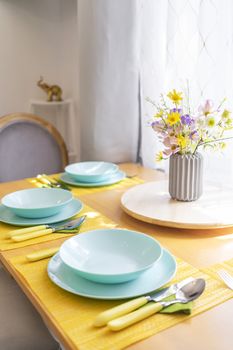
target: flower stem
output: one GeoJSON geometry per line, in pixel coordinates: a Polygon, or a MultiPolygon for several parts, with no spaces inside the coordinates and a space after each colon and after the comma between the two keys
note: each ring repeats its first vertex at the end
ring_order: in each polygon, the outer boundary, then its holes
{"type": "Polygon", "coordinates": [[[194,154],[195,152],[199,146],[200,146],[211,143],[216,142],[222,141],[226,140],[233,139],[233,135],[232,137],[227,137],[218,139],[210,140],[212,141],[200,142],[199,144],[199,141],[194,151],[194,154]]]}

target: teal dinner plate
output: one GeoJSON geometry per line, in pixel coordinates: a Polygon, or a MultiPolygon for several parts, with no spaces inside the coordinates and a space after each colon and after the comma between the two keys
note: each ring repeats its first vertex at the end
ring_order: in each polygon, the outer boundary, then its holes
{"type": "Polygon", "coordinates": [[[70,177],[76,181],[85,182],[97,182],[102,181],[107,179],[114,174],[119,170],[119,168],[116,164],[108,162],[100,161],[85,161],[87,162],[82,162],[70,164],[69,165],[65,167],[65,171],[70,177]]]}
{"type": "Polygon", "coordinates": [[[149,269],[144,272],[140,277],[132,281],[112,285],[108,284],[96,283],[81,277],[74,272],[62,262],[59,253],[58,253],[51,258],[48,265],[48,276],[56,285],[65,290],[74,294],[90,298],[98,299],[113,300],[131,298],[138,296],[147,294],[163,286],[171,280],[175,274],[177,266],[174,257],[167,250],[163,249],[162,257],[149,269]]]}
{"type": "Polygon", "coordinates": [[[126,176],[126,174],[122,171],[117,171],[116,173],[103,181],[99,182],[80,182],[76,181],[69,176],[69,175],[65,173],[61,174],[60,179],[63,182],[70,185],[80,187],[98,187],[115,184],[115,183],[119,182],[125,178],[126,176]]]}
{"type": "Polygon", "coordinates": [[[79,213],[82,209],[83,205],[81,201],[77,199],[72,199],[72,201],[65,206],[58,214],[48,217],[33,219],[20,217],[14,214],[11,210],[6,207],[2,205],[0,205],[0,221],[9,224],[19,226],[29,226],[45,224],[50,224],[55,223],[66,220],[79,213]]]}

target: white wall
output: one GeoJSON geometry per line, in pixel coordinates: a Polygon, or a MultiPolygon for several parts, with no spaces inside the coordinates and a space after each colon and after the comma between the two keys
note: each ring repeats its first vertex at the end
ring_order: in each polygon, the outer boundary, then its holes
{"type": "Polygon", "coordinates": [[[28,111],[29,103],[29,99],[46,99],[45,93],[35,85],[40,76],[43,75],[46,81],[51,84],[55,83],[62,86],[64,93],[64,98],[72,98],[76,99],[77,92],[76,88],[77,56],[76,50],[77,24],[77,0],[0,0],[0,116],[10,113],[28,111]]]}

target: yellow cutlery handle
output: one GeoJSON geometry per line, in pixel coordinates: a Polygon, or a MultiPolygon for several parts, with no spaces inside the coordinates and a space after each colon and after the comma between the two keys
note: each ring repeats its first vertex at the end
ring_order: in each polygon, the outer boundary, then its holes
{"type": "Polygon", "coordinates": [[[144,305],[148,302],[148,298],[144,296],[130,301],[105,311],[99,314],[96,318],[93,325],[96,327],[99,327],[104,326],[110,321],[123,315],[125,315],[138,308],[144,305]]]}
{"type": "Polygon", "coordinates": [[[118,331],[123,329],[154,314],[158,312],[163,308],[162,304],[158,303],[154,303],[152,302],[147,305],[127,315],[121,317],[117,319],[110,321],[107,325],[110,330],[114,331],[118,331]]]}
{"type": "Polygon", "coordinates": [[[31,261],[32,262],[47,258],[52,256],[59,251],[59,247],[53,247],[55,248],[50,248],[42,250],[26,255],[27,260],[31,261]]]}
{"type": "Polygon", "coordinates": [[[43,174],[42,173],[42,177],[46,179],[51,183],[56,184],[56,180],[51,177],[47,176],[49,175],[43,174]]]}
{"type": "Polygon", "coordinates": [[[14,236],[24,234],[30,232],[38,231],[46,229],[48,227],[45,225],[41,225],[37,226],[31,227],[20,229],[14,230],[7,233],[7,237],[12,238],[14,236]]]}
{"type": "Polygon", "coordinates": [[[34,232],[30,232],[25,234],[13,236],[11,239],[16,242],[24,241],[27,240],[50,234],[51,233],[55,230],[52,229],[44,229],[46,230],[42,230],[34,232]]]}

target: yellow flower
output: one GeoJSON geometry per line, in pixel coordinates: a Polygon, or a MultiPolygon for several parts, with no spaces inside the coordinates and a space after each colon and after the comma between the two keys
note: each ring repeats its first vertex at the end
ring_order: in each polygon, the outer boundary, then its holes
{"type": "Polygon", "coordinates": [[[179,135],[178,134],[177,139],[178,144],[181,148],[185,148],[187,145],[187,138],[183,137],[185,136],[179,135]]]}
{"type": "Polygon", "coordinates": [[[176,105],[180,104],[180,102],[183,98],[182,96],[182,92],[177,92],[174,88],[172,92],[171,90],[167,95],[167,97],[169,97],[176,105]]]}
{"type": "Polygon", "coordinates": [[[177,123],[180,119],[180,113],[176,112],[172,112],[168,114],[167,119],[168,124],[173,125],[177,123]]]}
{"type": "Polygon", "coordinates": [[[226,121],[226,125],[229,127],[232,127],[232,119],[230,118],[229,117],[226,121]]]}
{"type": "Polygon", "coordinates": [[[207,126],[210,127],[214,127],[216,123],[215,119],[213,118],[215,117],[209,117],[207,120],[207,126]]]}
{"type": "Polygon", "coordinates": [[[157,153],[155,158],[156,162],[159,162],[163,160],[163,154],[161,150],[159,153],[157,153]]]}
{"type": "Polygon", "coordinates": [[[230,111],[225,109],[222,114],[222,118],[227,119],[229,118],[231,112],[230,111]]]}
{"type": "Polygon", "coordinates": [[[161,118],[163,115],[163,110],[161,109],[153,116],[156,118],[161,118]]]}
{"type": "Polygon", "coordinates": [[[224,142],[220,142],[219,146],[220,144],[220,149],[222,149],[222,150],[226,148],[226,143],[224,142]]]}

